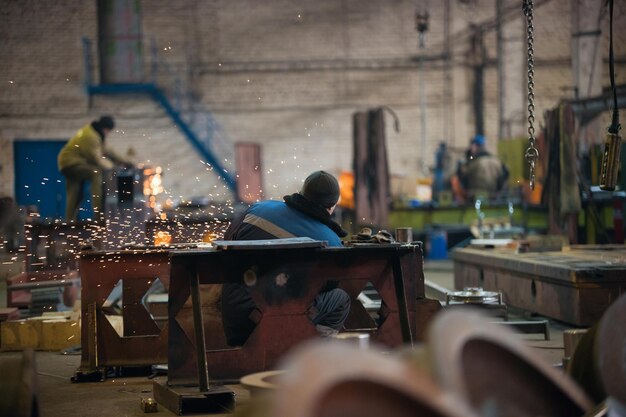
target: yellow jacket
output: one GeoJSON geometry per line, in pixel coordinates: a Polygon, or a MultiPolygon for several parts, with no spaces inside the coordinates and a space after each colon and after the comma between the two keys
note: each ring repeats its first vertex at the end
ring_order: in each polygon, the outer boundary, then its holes
{"type": "Polygon", "coordinates": [[[91,124],[87,124],[76,133],[61,150],[58,156],[58,166],[59,170],[81,164],[87,164],[96,165],[102,169],[110,169],[114,167],[114,163],[121,164],[127,163],[127,161],[110,150],[105,148],[103,141],[98,133],[91,124]]]}

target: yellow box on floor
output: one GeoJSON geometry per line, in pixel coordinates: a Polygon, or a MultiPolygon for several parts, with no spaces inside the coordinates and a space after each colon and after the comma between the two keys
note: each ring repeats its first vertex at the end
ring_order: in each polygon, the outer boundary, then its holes
{"type": "Polygon", "coordinates": [[[46,315],[25,320],[11,321],[5,321],[0,324],[0,345],[3,350],[18,350],[29,348],[40,350],[58,350],[73,346],[80,344],[80,326],[78,321],[71,319],[65,315],[46,315]]]}

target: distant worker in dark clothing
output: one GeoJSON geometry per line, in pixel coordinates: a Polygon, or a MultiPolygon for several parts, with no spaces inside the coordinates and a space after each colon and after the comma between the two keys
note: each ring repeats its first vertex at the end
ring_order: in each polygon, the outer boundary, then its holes
{"type": "Polygon", "coordinates": [[[432,187],[433,197],[434,200],[439,200],[440,192],[450,190],[451,188],[451,178],[455,173],[456,168],[454,162],[453,157],[445,142],[440,142],[435,154],[435,164],[433,172],[434,175],[432,187]]]}
{"type": "Polygon", "coordinates": [[[471,141],[470,145],[466,153],[466,161],[459,164],[457,171],[457,176],[465,195],[461,198],[473,198],[482,193],[490,196],[494,196],[505,188],[509,175],[508,169],[497,157],[490,154],[485,148],[485,137],[482,135],[476,135],[471,141]]]}
{"type": "Polygon", "coordinates": [[[116,165],[131,167],[132,163],[105,147],[105,138],[114,127],[114,119],[109,116],[103,116],[98,120],[93,122],[80,129],[61,150],[58,156],[58,168],[65,178],[67,194],[66,213],[66,220],[76,220],[79,208],[83,199],[83,188],[86,181],[90,182],[94,215],[96,220],[102,220],[102,170],[111,169],[116,165]]]}
{"type": "MultiPolygon", "coordinates": [[[[305,237],[328,242],[328,246],[335,247],[343,246],[340,239],[348,234],[330,217],[339,199],[339,186],[335,177],[324,171],[316,171],[307,177],[300,193],[285,196],[283,201],[263,201],[252,206],[246,212],[231,223],[223,238],[227,240],[257,240],[282,238],[305,237]]],[[[248,291],[243,285],[233,284],[224,284],[222,292],[222,314],[225,333],[229,345],[233,346],[242,345],[252,332],[256,324],[249,318],[256,306],[248,291]]],[[[342,327],[350,309],[350,296],[338,287],[321,292],[315,299],[309,317],[320,334],[325,335],[336,334],[342,327]]]]}

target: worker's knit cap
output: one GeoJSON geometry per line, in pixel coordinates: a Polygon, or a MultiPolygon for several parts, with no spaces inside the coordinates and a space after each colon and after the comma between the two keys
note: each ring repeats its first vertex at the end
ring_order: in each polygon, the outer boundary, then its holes
{"type": "Polygon", "coordinates": [[[479,146],[484,146],[486,141],[486,140],[484,136],[480,134],[477,134],[472,138],[471,143],[475,144],[479,146]]]}
{"type": "Polygon", "coordinates": [[[301,193],[302,195],[309,200],[317,203],[325,208],[329,208],[335,205],[339,199],[339,185],[337,179],[332,175],[324,171],[315,171],[306,178],[301,193]]]}
{"type": "Polygon", "coordinates": [[[105,128],[111,130],[114,128],[115,124],[113,117],[109,116],[102,116],[99,120],[98,122],[101,127],[101,128],[105,128]]]}

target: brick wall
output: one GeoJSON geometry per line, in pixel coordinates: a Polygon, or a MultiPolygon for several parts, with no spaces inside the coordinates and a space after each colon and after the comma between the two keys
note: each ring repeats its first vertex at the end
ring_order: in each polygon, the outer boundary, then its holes
{"type": "MultiPolygon", "coordinates": [[[[441,61],[427,61],[421,66],[413,59],[418,53],[432,57],[443,53],[443,1],[430,1],[430,26],[423,49],[418,48],[417,34],[414,28],[415,1],[333,0],[304,1],[276,0],[267,3],[251,0],[182,0],[142,2],[146,62],[150,60],[149,44],[155,42],[159,59],[169,64],[169,73],[160,71],[159,83],[169,88],[175,75],[192,88],[232,141],[261,142],[266,196],[276,198],[297,188],[307,173],[320,167],[334,172],[351,169],[351,113],[374,106],[389,105],[400,117],[401,132],[393,132],[391,118],[387,117],[388,145],[392,174],[411,175],[425,172],[425,165],[433,165],[436,144],[443,139],[456,146],[464,146],[474,131],[468,69],[465,64],[470,24],[490,23],[495,17],[495,0],[480,0],[471,7],[451,0],[452,70],[453,107],[447,106],[444,97],[445,72],[441,61]],[[425,93],[427,139],[421,138],[421,100],[425,93]]],[[[142,96],[95,97],[90,109],[84,93],[81,36],[96,39],[96,1],[5,0],[0,16],[0,148],[0,194],[13,196],[12,141],[16,138],[68,138],[83,124],[106,112],[117,116],[119,129],[109,138],[109,145],[124,153],[130,146],[137,152],[137,160],[165,167],[164,186],[174,198],[209,195],[221,200],[227,197],[223,187],[157,104],[142,96]]],[[[537,114],[557,104],[562,97],[571,97],[570,40],[570,0],[554,0],[540,3],[535,12],[537,114]]],[[[490,62],[485,72],[485,126],[490,148],[494,150],[498,131],[498,97],[495,30],[492,24],[484,34],[490,62]]],[[[626,0],[616,0],[616,29],[626,25],[626,0]]],[[[616,56],[626,56],[626,33],[616,30],[616,56]]],[[[626,82],[623,62],[617,70],[618,82],[626,82]]],[[[606,32],[600,45],[603,56],[608,56],[606,32]]],[[[505,0],[505,8],[519,8],[519,0],[505,0]]],[[[606,64],[601,83],[609,85],[606,64]]],[[[232,170],[232,161],[223,162],[232,170]]]]}

